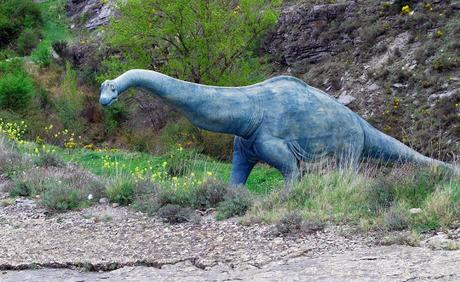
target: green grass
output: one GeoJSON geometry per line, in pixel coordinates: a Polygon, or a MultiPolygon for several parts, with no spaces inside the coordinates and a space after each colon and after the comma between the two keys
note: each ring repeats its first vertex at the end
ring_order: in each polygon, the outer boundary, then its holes
{"type": "MultiPolygon", "coordinates": [[[[67,20],[65,7],[66,1],[64,0],[49,0],[38,4],[42,13],[44,21],[43,32],[43,39],[36,48],[36,50],[50,50],[53,42],[69,39],[71,35],[70,31],[67,26],[67,20]]],[[[32,57],[36,56],[33,52],[32,57]]]]}
{"type": "MultiPolygon", "coordinates": [[[[201,155],[189,156],[182,162],[175,162],[175,166],[186,166],[186,173],[176,176],[168,175],[168,162],[177,157],[177,151],[173,151],[163,156],[155,156],[150,154],[117,150],[66,149],[49,145],[38,146],[31,141],[19,146],[21,153],[30,155],[32,159],[41,157],[41,151],[49,151],[63,161],[76,163],[82,168],[77,171],[64,167],[54,166],[54,170],[46,167],[28,168],[29,172],[21,173],[22,177],[12,195],[43,193],[47,200],[46,204],[56,210],[79,207],[90,204],[88,195],[93,195],[93,201],[105,195],[115,202],[135,207],[150,214],[156,214],[159,209],[167,205],[177,205],[184,208],[202,208],[217,207],[219,219],[246,213],[245,222],[277,223],[287,214],[298,213],[307,220],[353,225],[365,230],[396,230],[411,229],[417,231],[437,230],[452,227],[460,217],[460,178],[438,168],[422,168],[411,166],[388,168],[365,166],[358,172],[354,170],[338,169],[331,166],[321,167],[306,174],[303,179],[287,189],[283,184],[281,176],[276,170],[262,165],[255,168],[247,187],[253,193],[233,193],[238,190],[221,183],[228,181],[231,168],[230,164],[216,161],[201,155]],[[36,175],[53,173],[53,182],[60,178],[60,171],[67,170],[70,177],[68,181],[58,185],[51,183],[48,177],[38,177],[36,175]],[[94,181],[89,175],[85,175],[85,169],[97,175],[102,180],[94,181]],[[414,208],[418,208],[421,212],[413,213],[409,212],[414,208]],[[58,188],[66,183],[65,193],[58,188]],[[160,174],[159,178],[151,178],[156,174],[160,174]],[[75,189],[77,194],[71,193],[75,189]],[[82,185],[78,183],[90,183],[82,185]]],[[[4,164],[11,163],[11,155],[5,154],[0,160],[4,164]]],[[[179,149],[181,155],[190,155],[183,149],[179,149]]],[[[52,166],[55,162],[42,162],[52,166]]]]}
{"type": "MultiPolygon", "coordinates": [[[[121,150],[113,151],[94,151],[81,148],[77,149],[65,149],[48,145],[48,147],[55,150],[55,154],[67,162],[72,162],[77,164],[95,174],[101,176],[109,176],[130,175],[137,169],[147,169],[153,172],[160,171],[164,171],[163,164],[169,161],[168,156],[155,156],[147,153],[131,152],[121,150]],[[108,168],[104,166],[104,160],[107,160],[113,164],[117,162],[119,164],[108,168]]],[[[283,182],[281,174],[276,170],[265,165],[259,165],[254,168],[249,178],[246,186],[253,192],[257,194],[264,194],[268,193],[275,187],[279,187],[283,182]]],[[[190,166],[190,171],[195,174],[196,179],[202,179],[211,176],[223,181],[227,182],[230,176],[231,170],[231,164],[219,162],[206,157],[198,156],[185,165],[190,166]]],[[[25,150],[32,154],[34,144],[29,144],[29,146],[25,146],[25,150]]],[[[178,177],[179,179],[187,177],[188,175],[182,177],[178,177]]]]}

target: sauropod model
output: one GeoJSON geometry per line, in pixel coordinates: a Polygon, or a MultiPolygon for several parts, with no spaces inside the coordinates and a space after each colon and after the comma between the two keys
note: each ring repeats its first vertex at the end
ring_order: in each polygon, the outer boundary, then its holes
{"type": "Polygon", "coordinates": [[[353,163],[369,157],[387,162],[408,162],[426,165],[435,165],[454,169],[451,165],[422,155],[395,139],[377,130],[357,114],[323,92],[294,77],[286,76],[278,76],[253,85],[241,87],[219,87],[203,85],[179,80],[154,71],[144,70],[130,70],[113,80],[108,80],[101,84],[100,103],[106,107],[115,101],[121,93],[132,87],[143,88],[177,108],[188,120],[198,127],[211,131],[231,134],[235,135],[234,144],[232,173],[230,183],[234,185],[244,184],[257,161],[265,162],[279,170],[288,182],[300,177],[300,162],[305,161],[314,161],[324,157],[333,157],[339,162],[353,163]]]}

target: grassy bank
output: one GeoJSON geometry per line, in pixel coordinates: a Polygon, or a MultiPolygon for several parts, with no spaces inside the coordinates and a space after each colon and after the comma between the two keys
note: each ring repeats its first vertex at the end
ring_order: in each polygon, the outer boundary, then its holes
{"type": "Polygon", "coordinates": [[[123,151],[115,149],[97,149],[92,146],[79,144],[74,136],[66,131],[61,132],[65,137],[61,147],[40,142],[28,142],[21,139],[27,127],[23,124],[4,123],[0,124],[0,130],[3,134],[0,151],[0,172],[12,181],[8,190],[11,196],[38,196],[45,205],[55,210],[64,210],[85,207],[96,203],[100,198],[107,197],[112,202],[131,206],[141,211],[164,218],[171,222],[192,221],[195,209],[204,210],[217,207],[217,217],[222,219],[237,215],[245,215],[243,223],[269,223],[284,222],[283,230],[296,230],[304,220],[319,223],[350,224],[364,230],[401,230],[410,229],[418,231],[436,230],[456,226],[460,217],[460,178],[438,168],[421,168],[408,165],[390,168],[363,164],[359,170],[340,169],[326,165],[312,169],[298,182],[286,188],[279,173],[274,169],[261,165],[255,168],[246,187],[237,188],[226,185],[231,168],[230,164],[216,161],[177,145],[166,154],[158,156],[143,153],[123,151]]]}

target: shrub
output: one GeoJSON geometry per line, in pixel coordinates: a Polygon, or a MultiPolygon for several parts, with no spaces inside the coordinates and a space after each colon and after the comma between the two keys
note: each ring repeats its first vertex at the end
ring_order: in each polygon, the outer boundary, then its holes
{"type": "Polygon", "coordinates": [[[300,231],[303,219],[301,215],[297,212],[291,212],[291,213],[284,215],[275,226],[277,233],[280,234],[296,233],[300,231]]]}
{"type": "Polygon", "coordinates": [[[16,47],[18,54],[22,56],[26,56],[30,54],[32,51],[38,44],[40,40],[40,34],[38,30],[28,28],[23,31],[17,40],[17,47],[16,47]]]}
{"type": "Polygon", "coordinates": [[[46,185],[45,191],[43,194],[43,198],[42,200],[45,206],[55,210],[61,211],[75,209],[83,206],[86,199],[82,199],[77,190],[69,189],[69,187],[64,186],[55,180],[53,181],[49,181],[46,185]]]}
{"type": "Polygon", "coordinates": [[[26,74],[21,72],[15,73],[7,73],[0,78],[0,107],[6,108],[17,111],[26,109],[30,104],[34,95],[34,88],[32,79],[26,74]]]}
{"type": "Polygon", "coordinates": [[[19,172],[20,172],[30,165],[28,161],[23,158],[22,156],[15,152],[3,151],[6,148],[1,148],[4,146],[0,146],[0,173],[10,177],[19,172]]]}
{"type": "Polygon", "coordinates": [[[62,86],[63,92],[61,97],[57,100],[55,105],[58,112],[59,118],[65,128],[72,128],[74,132],[81,132],[83,127],[84,121],[80,114],[82,111],[84,103],[84,96],[78,89],[77,80],[77,76],[76,72],[72,69],[70,64],[68,61],[66,64],[66,70],[62,86]]]}
{"type": "MultiPolygon", "coordinates": [[[[60,173],[55,172],[39,182],[43,183],[39,187],[42,191],[42,200],[44,205],[52,209],[60,211],[86,207],[93,203],[97,202],[103,194],[103,186],[101,182],[86,173],[77,171],[68,176],[64,175],[64,177],[58,178],[60,173]]],[[[37,193],[38,189],[35,189],[37,193]]]]}
{"type": "Polygon", "coordinates": [[[151,216],[155,215],[157,211],[161,208],[157,195],[152,193],[150,193],[146,194],[136,195],[132,205],[135,210],[145,213],[150,216],[151,216]]]}
{"type": "Polygon", "coordinates": [[[18,182],[16,183],[15,183],[9,194],[10,194],[11,197],[17,197],[21,196],[22,197],[26,197],[34,195],[35,192],[33,188],[25,182],[18,182]]]}
{"type": "Polygon", "coordinates": [[[134,198],[134,188],[135,186],[133,182],[129,179],[120,178],[116,180],[107,188],[107,195],[110,201],[113,202],[118,203],[122,205],[127,205],[131,204],[134,198]]]}
{"type": "Polygon", "coordinates": [[[35,161],[35,164],[39,166],[46,167],[63,167],[64,165],[64,161],[57,155],[53,153],[51,153],[41,152],[37,157],[35,161]]]}
{"type": "Polygon", "coordinates": [[[11,44],[21,33],[24,29],[41,27],[43,23],[42,15],[38,6],[31,0],[2,0],[0,7],[0,48],[11,44]]]}
{"type": "Polygon", "coordinates": [[[180,176],[185,175],[190,173],[192,160],[194,160],[197,154],[194,150],[187,149],[189,150],[184,149],[180,146],[176,146],[170,150],[168,156],[167,164],[166,166],[166,170],[170,176],[180,176]]]}
{"type": "Polygon", "coordinates": [[[319,220],[304,220],[302,216],[301,216],[299,212],[292,212],[285,215],[276,223],[275,228],[275,234],[278,235],[294,234],[299,232],[306,233],[311,233],[319,231],[324,229],[324,223],[319,220]]]}
{"type": "Polygon", "coordinates": [[[217,207],[219,203],[223,201],[228,189],[233,189],[221,181],[213,180],[208,180],[201,185],[192,188],[191,193],[191,207],[198,209],[204,209],[213,208],[217,207]]]}
{"type": "Polygon", "coordinates": [[[41,44],[35,49],[31,55],[33,61],[43,68],[48,67],[51,63],[52,56],[51,55],[51,51],[49,47],[45,44],[41,44]]]}
{"type": "Polygon", "coordinates": [[[393,230],[397,231],[406,229],[408,226],[408,222],[409,224],[407,217],[405,213],[402,209],[392,208],[384,214],[384,226],[389,230],[393,230]]]}
{"type": "Polygon", "coordinates": [[[189,208],[185,208],[178,205],[169,204],[167,205],[162,207],[158,210],[157,215],[164,221],[172,224],[176,223],[180,223],[187,222],[194,220],[196,217],[195,217],[193,212],[194,211],[189,208]]]}
{"type": "Polygon", "coordinates": [[[245,214],[247,210],[251,207],[252,203],[252,198],[248,190],[244,187],[234,187],[233,189],[229,189],[224,197],[224,201],[219,204],[217,210],[216,219],[221,220],[229,218],[235,216],[241,216],[245,214]]]}

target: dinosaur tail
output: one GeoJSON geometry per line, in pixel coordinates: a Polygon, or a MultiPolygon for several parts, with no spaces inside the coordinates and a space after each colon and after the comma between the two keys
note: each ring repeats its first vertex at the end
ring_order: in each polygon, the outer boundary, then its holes
{"type": "Polygon", "coordinates": [[[364,142],[363,157],[368,158],[379,159],[386,162],[412,163],[427,166],[440,166],[457,173],[458,168],[452,165],[425,156],[412,149],[396,139],[381,132],[360,117],[359,119],[364,132],[364,142]]]}

